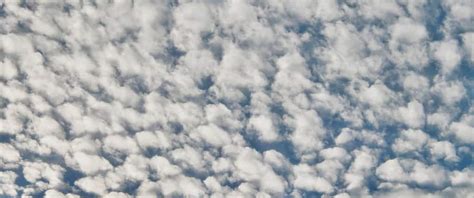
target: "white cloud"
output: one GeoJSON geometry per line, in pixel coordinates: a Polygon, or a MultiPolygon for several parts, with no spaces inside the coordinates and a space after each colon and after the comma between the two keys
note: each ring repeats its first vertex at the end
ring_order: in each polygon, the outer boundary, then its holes
{"type": "Polygon", "coordinates": [[[435,186],[433,187],[441,188],[449,182],[446,174],[447,174],[445,170],[441,167],[437,165],[430,166],[426,166],[425,164],[417,162],[416,161],[414,167],[410,175],[410,176],[413,180],[415,182],[420,185],[435,186]]]}
{"type": "Polygon", "coordinates": [[[208,189],[213,192],[220,192],[222,189],[222,187],[215,177],[209,177],[207,178],[203,181],[207,189],[208,189]]]}
{"type": "Polygon", "coordinates": [[[260,116],[255,116],[249,119],[249,129],[257,130],[256,131],[259,139],[270,142],[278,140],[278,133],[276,127],[274,127],[273,121],[268,116],[262,115],[258,115],[260,116]]]}
{"type": "Polygon", "coordinates": [[[195,129],[197,130],[189,135],[193,138],[195,137],[202,140],[207,143],[213,146],[217,147],[226,145],[230,143],[231,141],[229,134],[225,131],[219,127],[212,124],[213,125],[199,126],[199,127],[195,129]]]}
{"type": "Polygon", "coordinates": [[[320,150],[323,146],[323,142],[321,141],[321,137],[324,133],[324,129],[322,125],[322,122],[318,114],[314,111],[304,111],[296,114],[292,117],[287,119],[287,121],[294,129],[290,137],[291,140],[297,151],[303,154],[307,155],[311,158],[314,153],[312,152],[320,150]]]}
{"type": "Polygon", "coordinates": [[[242,127],[239,121],[236,117],[235,113],[230,110],[224,105],[220,103],[218,104],[210,104],[206,105],[205,109],[205,116],[207,120],[209,123],[213,123],[216,125],[234,130],[239,130],[237,129],[243,128],[242,127]]]}
{"type": "Polygon", "coordinates": [[[8,144],[2,143],[0,143],[0,150],[3,152],[0,152],[0,163],[1,167],[5,167],[6,168],[10,167],[14,167],[18,165],[17,163],[21,160],[21,157],[19,152],[12,146],[8,144]]]}
{"type": "Polygon", "coordinates": [[[53,189],[51,189],[46,191],[44,197],[49,198],[78,198],[81,196],[77,195],[70,193],[65,194],[53,189]]]}
{"type": "Polygon", "coordinates": [[[93,194],[100,197],[167,196],[212,197],[305,197],[320,193],[324,197],[389,197],[399,195],[409,197],[472,197],[471,145],[474,141],[473,126],[471,63],[474,57],[472,46],[472,4],[469,0],[451,1],[366,0],[354,1],[237,1],[233,0],[173,1],[143,0],[139,1],[93,1],[0,3],[0,160],[0,197],[30,196],[71,197],[93,194]]]}
{"type": "Polygon", "coordinates": [[[420,128],[424,126],[425,120],[425,116],[423,104],[415,100],[416,101],[412,101],[407,104],[407,107],[403,107],[399,109],[400,113],[401,120],[408,126],[412,128],[420,128]]]}
{"type": "Polygon", "coordinates": [[[15,182],[15,178],[16,180],[17,176],[14,172],[10,171],[3,171],[1,172],[0,173],[0,182],[1,186],[0,191],[0,195],[7,196],[13,196],[11,197],[17,196],[17,192],[15,182]]]}
{"type": "Polygon", "coordinates": [[[376,169],[376,173],[378,177],[387,181],[396,182],[404,182],[408,179],[408,175],[400,164],[399,160],[397,158],[395,159],[387,160],[376,169]]]}
{"type": "Polygon", "coordinates": [[[267,171],[262,177],[260,180],[260,186],[261,190],[270,194],[278,195],[282,195],[284,192],[287,186],[285,181],[281,177],[277,175],[272,171],[267,171]]]}
{"type": "Polygon", "coordinates": [[[459,158],[456,153],[455,147],[454,146],[451,142],[445,141],[437,141],[439,142],[434,142],[429,144],[431,156],[435,159],[443,159],[447,161],[450,161],[455,162],[459,160],[459,158]]]}
{"type": "Polygon", "coordinates": [[[351,158],[351,157],[347,152],[346,150],[340,147],[334,147],[332,148],[328,148],[320,151],[320,155],[325,159],[328,160],[335,160],[343,162],[346,162],[350,160],[351,158]]]}
{"type": "Polygon", "coordinates": [[[464,33],[462,36],[463,42],[463,46],[466,50],[467,52],[467,54],[470,58],[471,62],[474,62],[474,45],[471,44],[474,43],[474,33],[472,32],[467,32],[469,33],[464,33]]]}
{"type": "Polygon", "coordinates": [[[175,24],[170,36],[179,48],[186,50],[192,49],[199,48],[200,43],[201,39],[200,37],[201,33],[211,32],[215,27],[211,11],[206,4],[202,3],[188,2],[190,3],[184,3],[177,7],[173,13],[175,24]],[[196,12],[196,10],[200,10],[200,12],[196,12]]]}
{"type": "Polygon", "coordinates": [[[59,187],[63,185],[63,174],[64,170],[61,166],[54,164],[49,165],[45,163],[33,162],[27,162],[23,164],[23,175],[28,182],[39,185],[44,181],[40,181],[43,180],[47,181],[47,187],[50,188],[54,188],[59,187]]]}
{"type": "Polygon", "coordinates": [[[390,1],[364,0],[360,2],[361,6],[361,7],[360,11],[363,16],[370,18],[384,18],[392,16],[398,16],[403,14],[403,10],[399,6],[396,1],[388,0],[390,1]]]}
{"type": "Polygon", "coordinates": [[[372,150],[366,147],[361,148],[361,149],[353,151],[354,158],[348,170],[344,175],[344,181],[347,186],[347,190],[359,193],[363,193],[366,188],[365,184],[366,180],[366,176],[371,173],[372,169],[375,168],[377,162],[376,153],[372,150]]]}
{"type": "Polygon", "coordinates": [[[18,71],[15,65],[8,59],[5,60],[0,62],[1,66],[1,74],[0,74],[2,78],[6,80],[10,80],[14,78],[18,75],[18,71]]]}
{"type": "Polygon", "coordinates": [[[460,53],[457,41],[455,40],[448,40],[437,43],[433,43],[433,55],[436,60],[440,62],[442,73],[449,73],[460,63],[462,56],[460,53]]]}
{"type": "Polygon", "coordinates": [[[441,81],[436,83],[433,87],[432,85],[431,91],[433,92],[440,97],[441,97],[442,101],[448,105],[452,105],[458,102],[465,96],[466,92],[465,88],[460,81],[441,81]]]}
{"type": "Polygon", "coordinates": [[[135,135],[136,140],[139,146],[143,149],[151,148],[155,148],[159,147],[160,143],[160,139],[152,132],[148,131],[143,131],[136,134],[135,135]]]}
{"type": "Polygon", "coordinates": [[[304,164],[299,165],[294,167],[295,178],[294,183],[295,187],[301,189],[309,191],[315,191],[323,193],[329,193],[333,192],[334,188],[326,179],[319,177],[316,175],[316,171],[309,166],[305,164],[304,164]]]}
{"type": "Polygon", "coordinates": [[[391,28],[392,31],[391,36],[396,42],[408,43],[409,44],[420,42],[425,39],[428,35],[427,31],[423,25],[416,22],[411,19],[407,18],[400,18],[397,23],[394,24],[391,28]]]}
{"type": "Polygon", "coordinates": [[[144,157],[141,155],[129,155],[125,161],[121,166],[115,167],[115,171],[119,174],[125,176],[123,177],[127,179],[127,181],[142,181],[148,178],[148,165],[149,159],[144,157]]]}
{"type": "Polygon", "coordinates": [[[44,136],[51,135],[61,138],[62,137],[64,137],[64,133],[63,129],[57,121],[48,116],[44,116],[33,120],[32,129],[31,133],[36,134],[40,136],[44,136]]]}
{"type": "Polygon", "coordinates": [[[447,173],[445,169],[437,165],[427,165],[421,162],[414,160],[401,160],[397,159],[392,159],[385,162],[378,167],[376,171],[377,176],[380,178],[390,182],[401,183],[408,183],[413,182],[421,186],[428,186],[438,188],[442,188],[449,183],[449,179],[447,173]]]}
{"type": "Polygon", "coordinates": [[[387,103],[390,99],[392,94],[391,90],[386,87],[385,85],[380,82],[376,82],[375,84],[371,85],[364,90],[361,94],[360,97],[361,97],[361,101],[365,102],[375,107],[381,106],[387,103]]]}
{"type": "Polygon", "coordinates": [[[97,155],[93,154],[88,154],[81,152],[77,152],[72,155],[70,159],[68,158],[70,161],[71,166],[75,167],[84,173],[88,175],[93,175],[101,171],[103,171],[108,170],[113,168],[111,164],[105,159],[97,155]]]}
{"type": "Polygon", "coordinates": [[[392,144],[392,149],[396,152],[401,153],[420,152],[423,147],[425,146],[429,139],[429,137],[427,134],[420,130],[416,130],[408,129],[409,130],[405,130],[401,131],[400,137],[395,140],[394,144],[392,144]]]}
{"type": "Polygon", "coordinates": [[[12,102],[22,101],[23,100],[27,97],[27,93],[25,89],[23,87],[19,86],[19,83],[12,82],[12,83],[6,86],[2,84],[0,84],[0,88],[6,93],[10,93],[4,97],[12,102]]]}
{"type": "Polygon", "coordinates": [[[474,143],[474,135],[472,132],[474,131],[474,127],[469,125],[465,123],[459,122],[455,122],[450,125],[449,130],[456,138],[460,142],[469,144],[474,143]]]}
{"type": "Polygon", "coordinates": [[[392,56],[391,60],[400,65],[403,66],[407,64],[415,68],[421,68],[425,67],[428,62],[428,53],[424,41],[428,38],[428,33],[425,27],[421,24],[417,22],[410,18],[400,17],[396,23],[390,26],[389,31],[391,38],[389,42],[389,48],[392,56]]]}
{"type": "Polygon", "coordinates": [[[412,189],[403,189],[401,190],[395,190],[387,192],[379,193],[376,194],[375,197],[383,197],[394,198],[402,196],[405,197],[412,197],[431,198],[438,198],[442,197],[441,195],[437,195],[425,192],[420,190],[412,189]]]}
{"type": "Polygon", "coordinates": [[[138,147],[135,141],[131,138],[118,135],[111,135],[106,137],[103,141],[103,149],[107,152],[111,153],[112,154],[130,154],[138,152],[138,147]]]}
{"type": "Polygon", "coordinates": [[[263,155],[265,163],[269,164],[275,171],[287,171],[289,168],[290,170],[290,164],[288,160],[286,159],[284,155],[274,150],[264,151],[263,155]]]}
{"type": "Polygon", "coordinates": [[[156,171],[159,176],[164,178],[165,177],[181,174],[181,168],[177,166],[170,163],[167,158],[162,157],[158,156],[154,156],[150,161],[150,168],[155,171],[156,171]]]}
{"type": "Polygon", "coordinates": [[[180,195],[183,196],[191,196],[195,197],[204,196],[205,192],[205,190],[204,186],[201,181],[194,178],[187,177],[183,176],[178,176],[178,177],[171,179],[165,179],[158,182],[158,183],[162,190],[163,195],[166,196],[170,196],[174,194],[180,195]]]}
{"type": "Polygon", "coordinates": [[[427,122],[428,124],[436,126],[441,129],[445,129],[448,125],[452,118],[451,117],[448,113],[442,112],[437,112],[427,116],[427,122]]]}
{"type": "Polygon", "coordinates": [[[103,195],[106,193],[107,187],[106,187],[104,178],[100,176],[95,176],[97,177],[86,177],[79,180],[75,182],[80,188],[86,192],[93,193],[97,195],[103,195]]]}
{"type": "Polygon", "coordinates": [[[131,196],[125,193],[119,192],[111,192],[107,194],[103,197],[108,198],[127,198],[131,197],[131,196]]]}
{"type": "Polygon", "coordinates": [[[182,163],[181,167],[188,167],[195,170],[200,170],[205,167],[206,161],[203,160],[203,156],[201,152],[199,152],[195,149],[185,144],[184,148],[182,148],[176,149],[171,152],[171,155],[172,159],[181,163],[182,163]]]}
{"type": "Polygon", "coordinates": [[[430,85],[428,79],[422,75],[418,75],[415,73],[408,73],[408,75],[404,78],[403,82],[403,86],[405,90],[416,98],[419,99],[424,99],[429,91],[428,92],[430,85]]]}
{"type": "Polygon", "coordinates": [[[345,169],[344,165],[340,162],[336,160],[325,160],[322,162],[317,164],[316,167],[316,168],[322,177],[332,184],[335,184],[338,180],[339,179],[341,174],[343,173],[345,169]]]}
{"type": "Polygon", "coordinates": [[[217,73],[215,81],[217,96],[229,101],[241,101],[245,97],[241,90],[245,88],[251,91],[259,89],[267,84],[267,80],[264,74],[261,70],[268,66],[264,61],[263,63],[259,56],[255,54],[250,54],[240,49],[233,45],[225,49],[225,54],[221,62],[221,70],[217,73]]]}

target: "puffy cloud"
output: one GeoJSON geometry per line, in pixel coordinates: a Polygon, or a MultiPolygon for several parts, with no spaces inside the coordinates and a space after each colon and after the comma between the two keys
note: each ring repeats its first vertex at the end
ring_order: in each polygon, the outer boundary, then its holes
{"type": "Polygon", "coordinates": [[[118,135],[109,135],[111,136],[107,136],[104,140],[103,149],[107,152],[113,154],[119,153],[120,154],[124,154],[126,155],[138,152],[138,147],[135,141],[131,138],[118,135]]]}
{"type": "Polygon", "coordinates": [[[93,175],[101,171],[109,170],[110,169],[114,167],[105,159],[95,154],[89,154],[81,152],[76,152],[69,158],[65,159],[69,159],[69,163],[74,167],[81,171],[82,172],[88,175],[93,175]]]}
{"type": "Polygon", "coordinates": [[[360,2],[361,6],[360,10],[361,14],[362,15],[369,18],[384,18],[392,16],[397,16],[402,15],[402,8],[398,5],[396,1],[385,1],[383,2],[371,0],[365,0],[360,2]]]}
{"type": "Polygon", "coordinates": [[[289,170],[290,168],[290,164],[288,160],[289,159],[286,159],[284,155],[274,150],[264,151],[263,155],[265,163],[269,164],[273,169],[274,170],[278,172],[284,172],[289,170]]]}
{"type": "Polygon", "coordinates": [[[457,140],[463,143],[467,143],[469,144],[474,142],[474,135],[472,132],[474,129],[474,127],[471,126],[467,124],[460,122],[455,122],[450,125],[449,129],[454,136],[455,136],[457,140]]]}
{"type": "Polygon", "coordinates": [[[125,193],[119,192],[111,192],[107,194],[103,197],[110,198],[115,198],[113,197],[122,198],[127,198],[131,196],[125,193]]]}
{"type": "Polygon", "coordinates": [[[392,149],[396,152],[400,153],[404,153],[419,152],[425,145],[428,141],[429,140],[429,136],[427,134],[420,130],[416,130],[408,129],[410,130],[406,130],[402,131],[400,137],[396,139],[393,145],[392,144],[392,149]]]}
{"type": "Polygon", "coordinates": [[[173,1],[143,0],[139,1],[1,2],[0,8],[0,197],[73,197],[88,196],[111,197],[173,197],[177,196],[192,197],[390,197],[395,196],[418,197],[473,197],[472,149],[474,120],[472,102],[473,23],[472,4],[469,0],[423,1],[396,0],[322,1],[237,1],[233,0],[173,1]]]}
{"type": "Polygon", "coordinates": [[[199,126],[194,133],[190,134],[191,137],[195,137],[202,140],[207,143],[213,146],[220,147],[218,146],[223,146],[229,144],[231,141],[229,134],[225,131],[219,127],[214,125],[209,125],[205,126],[199,126]]]}
{"type": "Polygon", "coordinates": [[[95,176],[97,177],[85,177],[75,182],[76,185],[86,192],[93,193],[97,195],[104,195],[106,192],[107,188],[104,178],[100,176],[95,176]]]}
{"type": "Polygon", "coordinates": [[[213,14],[206,4],[202,3],[188,2],[190,3],[184,3],[178,6],[173,13],[175,24],[172,31],[170,36],[179,48],[187,50],[192,49],[198,48],[202,39],[200,37],[202,33],[212,32],[215,27],[213,20],[213,14]],[[202,10],[199,12],[195,12],[195,10],[202,10]]]}
{"type": "Polygon", "coordinates": [[[364,147],[359,150],[353,151],[354,158],[348,170],[344,176],[344,180],[348,190],[352,191],[357,194],[360,193],[364,193],[366,187],[364,184],[367,182],[366,179],[367,176],[373,174],[373,170],[376,165],[377,161],[376,155],[375,151],[372,150],[366,147],[364,147]]]}
{"type": "Polygon", "coordinates": [[[428,193],[424,191],[413,189],[404,189],[400,190],[395,190],[387,192],[382,193],[378,193],[374,196],[377,197],[386,197],[393,198],[402,196],[405,197],[413,197],[432,198],[436,198],[441,197],[443,196],[439,195],[428,193]]]}
{"type": "Polygon", "coordinates": [[[52,189],[46,191],[44,196],[48,198],[53,198],[57,197],[64,198],[77,198],[81,196],[70,193],[65,194],[56,190],[52,189]]]}
{"type": "Polygon", "coordinates": [[[266,193],[282,196],[287,185],[284,179],[277,175],[270,165],[266,164],[262,159],[262,156],[257,152],[249,148],[244,148],[236,157],[234,164],[235,168],[235,176],[243,181],[248,183],[248,185],[257,187],[266,193]]]}
{"type": "Polygon", "coordinates": [[[341,146],[348,146],[355,143],[359,141],[365,143],[363,144],[372,145],[382,146],[386,145],[386,141],[384,139],[381,135],[381,134],[376,133],[373,131],[362,130],[362,131],[350,129],[351,128],[343,128],[337,137],[336,136],[334,142],[335,140],[336,145],[341,146]]]}
{"type": "Polygon", "coordinates": [[[397,42],[406,43],[410,44],[420,42],[428,37],[428,33],[426,29],[423,25],[416,22],[411,19],[407,18],[401,18],[392,26],[391,27],[391,35],[392,39],[397,42]]]}
{"type": "Polygon", "coordinates": [[[261,115],[250,118],[249,123],[249,129],[254,129],[258,135],[258,138],[264,141],[275,141],[278,139],[278,135],[277,130],[274,126],[273,121],[268,117],[264,115],[261,115]]]}
{"type": "Polygon", "coordinates": [[[445,129],[447,127],[450,122],[452,118],[450,114],[446,112],[437,112],[427,116],[427,124],[435,126],[441,129],[445,129]]]}
{"type": "Polygon", "coordinates": [[[426,98],[428,93],[429,93],[429,88],[430,86],[429,81],[425,76],[416,74],[417,73],[408,73],[406,77],[404,78],[403,83],[403,88],[410,94],[415,98],[419,99],[424,99],[426,98]]]}
{"type": "Polygon", "coordinates": [[[442,188],[449,182],[447,176],[445,169],[437,165],[430,166],[426,166],[425,164],[417,162],[415,162],[415,164],[411,173],[410,174],[411,179],[418,184],[424,186],[433,186],[437,188],[442,188]]]}
{"type": "Polygon", "coordinates": [[[415,68],[421,68],[425,67],[428,62],[428,53],[424,42],[428,37],[428,33],[426,27],[410,18],[400,17],[397,22],[389,27],[389,32],[391,36],[389,43],[389,47],[392,56],[392,60],[397,63],[401,66],[408,65],[415,68]]]}
{"type": "Polygon", "coordinates": [[[438,82],[433,86],[432,86],[431,90],[442,99],[442,101],[448,105],[452,105],[460,101],[464,96],[465,98],[466,91],[464,86],[463,86],[461,82],[457,81],[440,81],[442,82],[438,82]]]}
{"type": "Polygon", "coordinates": [[[470,58],[471,62],[474,62],[474,48],[472,44],[474,41],[474,34],[473,32],[469,32],[462,35],[463,43],[463,47],[466,49],[467,53],[467,54],[470,58]]]}
{"type": "Polygon", "coordinates": [[[442,188],[449,183],[449,179],[446,170],[441,167],[437,165],[430,166],[418,161],[412,160],[401,160],[397,159],[392,159],[385,162],[378,167],[376,171],[377,176],[382,179],[390,182],[403,183],[408,183],[413,182],[421,186],[429,186],[437,188],[442,188]]]}
{"type": "Polygon", "coordinates": [[[26,90],[22,87],[18,85],[20,84],[18,83],[13,82],[7,86],[0,84],[1,87],[4,92],[5,90],[5,93],[10,93],[4,97],[12,102],[20,101],[25,99],[27,96],[26,90]]]}
{"type": "Polygon", "coordinates": [[[195,178],[192,178],[184,176],[177,176],[179,177],[164,179],[159,181],[158,184],[162,190],[162,194],[165,196],[177,195],[184,196],[193,196],[195,197],[204,196],[205,192],[205,190],[204,186],[201,181],[195,178]]]}
{"type": "Polygon", "coordinates": [[[160,156],[156,156],[151,159],[150,160],[150,168],[157,173],[159,177],[163,178],[171,176],[180,174],[181,172],[181,168],[178,166],[171,164],[168,159],[160,156]]]}
{"type": "Polygon", "coordinates": [[[64,134],[62,126],[54,119],[48,116],[44,116],[34,120],[32,126],[32,133],[40,136],[44,136],[51,135],[59,137],[59,138],[64,137],[64,134]]]}
{"type": "Polygon", "coordinates": [[[1,74],[0,74],[3,79],[8,80],[14,79],[18,74],[18,70],[16,66],[8,59],[3,60],[5,61],[1,61],[1,66],[2,70],[1,74]]]}
{"type": "Polygon", "coordinates": [[[362,101],[371,105],[375,107],[381,106],[385,104],[390,100],[392,93],[390,89],[389,89],[383,84],[379,82],[376,82],[376,83],[367,88],[362,92],[360,96],[362,101]]]}
{"type": "Polygon", "coordinates": [[[448,73],[455,69],[456,66],[460,63],[462,56],[460,53],[457,41],[453,40],[442,41],[444,42],[434,43],[433,46],[433,55],[436,60],[440,62],[442,73],[448,73]]]}
{"type": "Polygon", "coordinates": [[[203,160],[203,153],[199,152],[195,149],[185,144],[184,148],[179,148],[172,151],[171,154],[172,159],[182,164],[181,167],[183,167],[187,169],[202,170],[207,162],[203,160]]]}
{"type": "Polygon", "coordinates": [[[398,159],[392,159],[386,161],[378,167],[377,166],[376,172],[377,176],[382,179],[387,181],[396,182],[404,182],[408,179],[408,175],[406,174],[404,169],[402,167],[398,159]]]}
{"type": "Polygon", "coordinates": [[[323,135],[325,130],[322,124],[321,118],[319,116],[315,111],[305,111],[295,115],[292,117],[287,119],[287,121],[294,129],[290,137],[293,144],[296,148],[297,151],[303,154],[307,154],[309,158],[314,151],[320,150],[323,146],[323,142],[320,140],[323,135]]]}
{"type": "Polygon", "coordinates": [[[443,159],[447,161],[451,161],[455,162],[459,160],[459,158],[456,153],[456,151],[454,145],[450,142],[446,141],[437,141],[439,142],[434,142],[429,144],[431,156],[435,159],[443,159]]]}
{"type": "Polygon", "coordinates": [[[138,145],[143,149],[152,148],[159,148],[160,143],[160,139],[157,136],[157,135],[152,132],[148,131],[143,131],[136,134],[135,135],[136,140],[138,145]]]}
{"type": "Polygon", "coordinates": [[[17,196],[17,192],[15,182],[17,175],[12,171],[4,171],[0,172],[0,183],[2,187],[0,189],[0,195],[5,196],[13,196],[11,197],[17,196]]]}
{"type": "Polygon", "coordinates": [[[415,100],[416,101],[409,102],[406,107],[404,107],[400,108],[400,116],[403,122],[408,126],[412,128],[420,128],[424,126],[425,120],[425,116],[423,104],[422,104],[415,100]]]}
{"type": "Polygon", "coordinates": [[[0,160],[1,166],[6,168],[10,167],[14,167],[18,165],[17,163],[21,160],[21,157],[19,152],[12,146],[8,144],[2,143],[1,142],[0,147],[2,151],[0,154],[0,160]]]}
{"type": "Polygon", "coordinates": [[[51,188],[59,187],[62,186],[63,182],[63,175],[64,169],[60,166],[55,164],[49,165],[45,163],[39,162],[27,162],[23,164],[23,175],[28,182],[35,184],[41,187],[42,185],[43,180],[47,181],[47,183],[46,187],[51,188]]]}
{"type": "Polygon", "coordinates": [[[315,191],[323,193],[330,193],[334,191],[334,188],[331,183],[330,183],[325,179],[321,177],[318,177],[315,170],[309,166],[305,164],[304,164],[299,165],[294,167],[295,178],[294,183],[295,187],[304,190],[311,191],[315,191]]]}

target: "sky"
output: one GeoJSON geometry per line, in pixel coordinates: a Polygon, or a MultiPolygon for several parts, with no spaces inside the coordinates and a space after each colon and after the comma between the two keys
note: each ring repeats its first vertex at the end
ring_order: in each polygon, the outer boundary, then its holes
{"type": "Polygon", "coordinates": [[[119,198],[134,197],[316,197],[328,198],[373,197],[459,198],[474,197],[474,0],[276,0],[272,1],[244,0],[0,0],[0,197],[47,197],[52,198],[101,197],[119,198]]]}

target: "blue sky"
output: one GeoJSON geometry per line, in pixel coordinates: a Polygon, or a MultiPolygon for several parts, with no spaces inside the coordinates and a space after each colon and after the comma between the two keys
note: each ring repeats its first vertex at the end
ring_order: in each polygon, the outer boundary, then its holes
{"type": "Polygon", "coordinates": [[[468,0],[386,0],[271,1],[241,0],[217,1],[213,0],[75,1],[22,2],[0,1],[0,197],[277,197],[474,197],[474,168],[473,164],[474,134],[474,12],[474,4],[468,0]]]}

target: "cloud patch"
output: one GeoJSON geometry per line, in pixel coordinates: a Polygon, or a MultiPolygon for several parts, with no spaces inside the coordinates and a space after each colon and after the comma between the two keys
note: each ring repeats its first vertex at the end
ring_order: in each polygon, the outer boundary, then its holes
{"type": "Polygon", "coordinates": [[[370,1],[230,1],[145,0],[141,1],[76,1],[66,2],[0,1],[0,197],[32,196],[37,197],[252,197],[424,197],[470,197],[474,195],[473,168],[474,119],[473,92],[473,6],[469,1],[370,1]]]}

